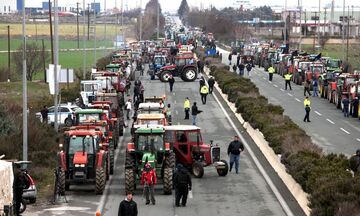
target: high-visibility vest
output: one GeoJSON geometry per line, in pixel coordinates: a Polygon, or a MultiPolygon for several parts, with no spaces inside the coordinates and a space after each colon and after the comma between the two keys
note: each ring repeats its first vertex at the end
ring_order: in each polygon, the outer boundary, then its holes
{"type": "Polygon", "coordinates": [[[207,86],[205,85],[201,87],[200,93],[203,94],[208,94],[209,91],[207,86]]]}
{"type": "Polygon", "coordinates": [[[269,67],[268,70],[269,73],[274,73],[275,71],[276,70],[272,67],[269,67]]]}
{"type": "Polygon", "coordinates": [[[304,102],[304,107],[306,107],[308,105],[310,108],[311,102],[309,99],[305,99],[304,102]]]}
{"type": "Polygon", "coordinates": [[[187,108],[191,109],[190,108],[190,101],[189,100],[185,100],[184,105],[185,110],[187,108]]]}
{"type": "Polygon", "coordinates": [[[284,75],[285,79],[286,80],[291,80],[292,75],[290,74],[286,74],[284,75]]]}

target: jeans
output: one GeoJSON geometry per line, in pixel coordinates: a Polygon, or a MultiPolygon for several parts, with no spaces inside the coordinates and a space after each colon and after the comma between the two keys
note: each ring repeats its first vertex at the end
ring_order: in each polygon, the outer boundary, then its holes
{"type": "Polygon", "coordinates": [[[132,110],[128,109],[126,111],[127,116],[127,120],[130,120],[130,111],[132,110]]]}
{"type": "Polygon", "coordinates": [[[154,189],[154,185],[145,185],[144,188],[144,192],[146,200],[146,204],[150,203],[149,194],[150,194],[152,204],[155,204],[154,189]]]}
{"type": "Polygon", "coordinates": [[[303,121],[306,122],[310,122],[309,115],[310,117],[310,111],[306,111],[305,109],[305,116],[303,121]]]}
{"type": "Polygon", "coordinates": [[[349,117],[349,107],[345,107],[343,108],[344,116],[345,117],[349,117]]]}
{"type": "Polygon", "coordinates": [[[285,80],[285,90],[287,90],[287,86],[289,86],[290,90],[292,90],[290,80],[285,80]]]}
{"type": "Polygon", "coordinates": [[[313,97],[318,96],[318,87],[317,86],[313,86],[313,96],[312,94],[313,97]]]}
{"type": "Polygon", "coordinates": [[[183,119],[189,119],[189,114],[190,110],[191,109],[187,108],[185,110],[185,118],[183,119]]]}
{"type": "Polygon", "coordinates": [[[187,184],[186,186],[182,186],[175,189],[175,202],[176,206],[179,206],[180,204],[180,199],[181,201],[182,206],[185,206],[187,201],[188,189],[187,184]]]}
{"type": "Polygon", "coordinates": [[[195,125],[196,125],[196,119],[197,115],[192,115],[192,124],[195,125]]]}
{"type": "Polygon", "coordinates": [[[231,172],[234,162],[235,164],[235,170],[238,175],[239,169],[239,165],[240,153],[239,155],[231,154],[230,152],[230,170],[231,172]]]}
{"type": "Polygon", "coordinates": [[[206,103],[207,94],[201,94],[201,99],[203,104],[207,104],[206,103]]]}

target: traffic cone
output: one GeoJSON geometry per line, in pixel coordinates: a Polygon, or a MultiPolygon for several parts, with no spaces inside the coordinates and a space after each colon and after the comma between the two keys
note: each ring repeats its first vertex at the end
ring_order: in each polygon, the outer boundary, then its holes
{"type": "Polygon", "coordinates": [[[101,216],[101,215],[100,211],[97,211],[95,215],[96,216],[101,216]]]}

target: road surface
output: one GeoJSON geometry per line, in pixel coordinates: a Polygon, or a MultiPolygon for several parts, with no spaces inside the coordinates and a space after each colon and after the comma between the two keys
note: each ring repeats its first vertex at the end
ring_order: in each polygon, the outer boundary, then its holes
{"type": "MultiPolygon", "coordinates": [[[[166,103],[172,103],[173,124],[191,124],[191,120],[184,120],[183,104],[185,97],[189,96],[191,103],[197,100],[199,109],[204,111],[198,117],[198,126],[202,127],[203,138],[208,144],[211,139],[221,147],[221,158],[228,160],[226,149],[238,129],[248,144],[240,160],[240,174],[230,173],[225,177],[219,177],[214,167],[206,167],[203,179],[193,179],[193,199],[188,199],[188,207],[175,207],[174,200],[174,195],[163,195],[160,184],[156,192],[156,205],[145,205],[145,201],[142,195],[142,190],[138,189],[133,199],[138,203],[139,215],[154,216],[164,215],[169,216],[195,215],[199,216],[220,215],[256,215],[261,216],[304,215],[297,203],[252,141],[238,122],[234,120],[236,131],[228,119],[236,119],[217,92],[218,103],[213,95],[208,95],[208,101],[206,105],[200,104],[199,82],[184,82],[177,78],[174,87],[174,92],[170,93],[168,83],[162,83],[158,80],[151,80],[147,77],[141,77],[142,81],[145,87],[145,96],[162,95],[167,94],[166,103]],[[262,165],[263,174],[255,162],[262,165]],[[274,184],[275,189],[269,186],[269,181],[274,184]],[[251,157],[250,150],[254,153],[255,159],[251,157]],[[265,177],[271,180],[266,182],[265,177]]],[[[130,141],[129,128],[127,128],[125,135],[120,141],[120,146],[117,151],[115,172],[108,183],[103,196],[95,196],[90,186],[72,187],[67,196],[68,204],[60,201],[58,205],[34,208],[30,215],[94,215],[96,210],[101,210],[102,215],[109,216],[117,215],[119,203],[124,199],[124,166],[125,144],[130,141]]]]}

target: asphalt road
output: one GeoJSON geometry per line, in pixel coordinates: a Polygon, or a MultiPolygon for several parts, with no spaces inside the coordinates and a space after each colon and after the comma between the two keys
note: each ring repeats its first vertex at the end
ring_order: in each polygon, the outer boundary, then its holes
{"type": "MultiPolygon", "coordinates": [[[[304,215],[299,206],[260,152],[243,129],[229,109],[218,94],[219,104],[212,95],[208,95],[208,101],[206,105],[201,104],[198,81],[189,83],[176,79],[173,93],[169,92],[168,83],[162,83],[158,80],[150,81],[148,77],[142,77],[141,79],[145,87],[145,96],[162,95],[167,94],[166,103],[172,103],[173,124],[191,124],[191,120],[184,120],[183,103],[186,96],[190,98],[191,103],[197,100],[199,109],[204,111],[198,117],[198,124],[202,129],[203,138],[208,144],[211,139],[221,147],[221,158],[228,160],[226,153],[227,146],[236,132],[232,125],[236,126],[247,142],[246,148],[240,159],[240,174],[230,173],[225,177],[219,177],[214,167],[206,167],[203,179],[193,179],[193,199],[188,199],[188,207],[174,207],[174,195],[163,195],[160,184],[156,192],[156,205],[145,205],[145,201],[142,195],[142,190],[138,189],[133,199],[138,203],[139,215],[155,216],[162,215],[172,216],[191,215],[203,216],[216,215],[252,215],[265,216],[274,215],[278,216],[285,215],[304,215]],[[276,187],[276,191],[269,186],[269,180],[276,187]],[[266,173],[262,174],[257,164],[261,164],[261,169],[266,173]],[[254,153],[256,159],[251,157],[250,150],[254,153]],[[230,123],[229,119],[234,119],[234,124],[230,123]],[[285,213],[284,208],[289,210],[289,214],[285,213]]],[[[108,183],[103,196],[95,196],[91,186],[73,187],[67,196],[68,203],[62,202],[54,206],[41,206],[31,210],[28,215],[94,215],[97,210],[101,210],[102,215],[110,216],[117,215],[119,204],[124,198],[124,160],[126,143],[130,141],[129,128],[128,128],[117,152],[115,172],[108,183]]]]}
{"type": "MultiPolygon", "coordinates": [[[[303,86],[298,86],[291,82],[292,92],[288,89],[286,92],[284,78],[276,74],[274,74],[272,82],[268,81],[268,75],[263,68],[259,68],[256,66],[250,73],[252,82],[254,82],[259,89],[262,95],[269,99],[269,102],[283,107],[285,111],[284,114],[289,116],[295,123],[305,130],[307,134],[311,137],[314,143],[323,148],[324,153],[342,153],[348,156],[354,154],[356,150],[360,147],[360,121],[356,118],[345,118],[341,110],[336,109],[335,105],[330,103],[325,99],[318,97],[310,97],[312,109],[310,115],[310,123],[302,122],[305,115],[303,104],[304,97],[303,94],[303,86]]],[[[218,49],[223,56],[222,62],[228,65],[228,56],[229,52],[222,49],[218,49]]],[[[233,56],[232,63],[236,63],[236,56],[233,56]]],[[[244,77],[248,77],[246,73],[244,77]]]]}

